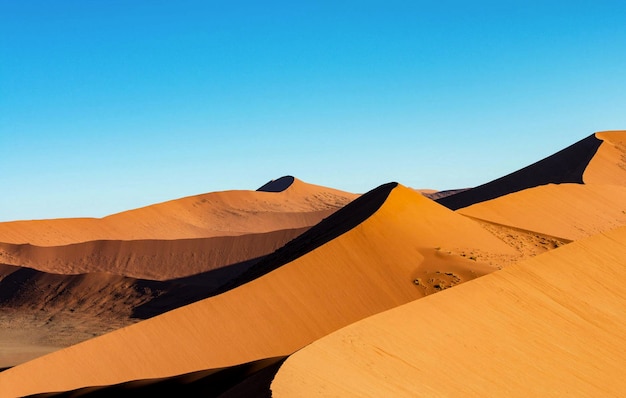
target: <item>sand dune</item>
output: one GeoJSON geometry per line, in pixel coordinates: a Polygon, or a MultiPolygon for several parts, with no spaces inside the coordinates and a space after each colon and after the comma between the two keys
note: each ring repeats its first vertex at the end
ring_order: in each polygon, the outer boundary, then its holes
{"type": "MultiPolygon", "coordinates": [[[[511,193],[465,207],[457,211],[461,214],[494,223],[533,231],[567,240],[575,240],[618,227],[626,224],[626,131],[596,133],[594,137],[601,142],[595,154],[587,163],[578,184],[567,183],[542,185],[511,193]]],[[[579,164],[569,158],[571,164],[579,164]]],[[[541,173],[537,168],[534,172],[541,173]]]]}
{"type": "Polygon", "coordinates": [[[626,224],[626,186],[581,184],[564,184],[558,185],[550,184],[518,192],[495,199],[477,204],[458,210],[460,214],[495,223],[512,226],[553,236],[568,240],[575,240],[618,227],[626,224]]]}
{"type": "MultiPolygon", "coordinates": [[[[502,255],[510,255],[514,250],[472,221],[441,206],[410,189],[388,184],[388,196],[382,205],[367,219],[348,231],[274,271],[227,292],[28,362],[0,373],[0,396],[7,397],[54,391],[64,391],[88,386],[113,384],[140,379],[166,377],[207,369],[228,367],[261,359],[286,355],[335,330],[363,318],[427,295],[429,289],[438,290],[492,271],[492,266],[454,254],[478,248],[502,255]],[[28,375],[40,375],[34,379],[28,375]]],[[[350,218],[349,212],[358,212],[366,197],[355,204],[350,204],[330,217],[340,220],[350,218]]]]}
{"type": "Polygon", "coordinates": [[[595,136],[603,141],[597,152],[585,170],[583,176],[584,183],[589,184],[602,184],[626,186],[626,131],[609,131],[596,133],[595,136]]]}
{"type": "MultiPolygon", "coordinates": [[[[360,196],[308,184],[289,176],[268,182],[256,191],[224,191],[175,200],[98,219],[41,220],[0,223],[0,320],[15,326],[0,338],[8,346],[22,325],[41,324],[42,329],[57,331],[55,319],[67,316],[72,309],[91,316],[78,321],[77,328],[86,333],[92,320],[108,320],[112,329],[134,316],[149,317],[216,293],[220,294],[30,361],[0,373],[0,398],[63,391],[134,394],[147,392],[141,386],[175,386],[193,379],[201,380],[203,391],[230,391],[231,396],[267,384],[272,372],[261,365],[284,357],[319,339],[287,361],[275,383],[276,393],[300,396],[319,391],[340,396],[361,395],[373,390],[373,396],[466,395],[490,396],[570,394],[609,395],[620,389],[606,386],[625,357],[610,355],[610,339],[624,335],[624,323],[619,318],[625,297],[616,280],[623,278],[625,229],[606,232],[626,224],[626,132],[600,132],[517,172],[469,190],[420,193],[391,182],[360,196]],[[536,259],[492,273],[498,269],[537,254],[536,259]],[[538,380],[552,367],[558,369],[553,380],[538,380]],[[339,339],[325,336],[354,323],[339,339]],[[454,286],[489,273],[493,274],[464,286],[454,286]],[[593,363],[578,365],[586,355],[593,363]]],[[[59,348],[55,341],[46,338],[32,346],[27,326],[21,344],[38,355],[59,348]]]]}
{"type": "Polygon", "coordinates": [[[516,397],[623,396],[626,386],[622,368],[626,360],[626,321],[624,317],[626,298],[623,281],[626,277],[626,226],[619,229],[582,240],[449,290],[377,315],[348,326],[306,347],[289,358],[280,369],[271,386],[273,397],[339,396],[343,397],[496,396],[516,397]]]}
{"type": "Polygon", "coordinates": [[[147,318],[209,296],[219,287],[242,272],[257,260],[274,251],[358,196],[328,188],[305,183],[292,177],[284,177],[264,185],[274,187],[273,191],[227,191],[180,199],[97,219],[65,219],[0,223],[0,235],[5,241],[0,243],[0,338],[3,342],[0,352],[0,366],[14,365],[37,356],[137,322],[137,318],[147,318]],[[278,226],[300,225],[296,228],[272,230],[278,226]],[[159,239],[128,239],[142,236],[155,237],[159,239]],[[258,233],[243,233],[248,229],[262,231],[258,233]]]}
{"type": "Polygon", "coordinates": [[[76,274],[96,272],[104,272],[137,278],[157,280],[167,280],[197,274],[266,255],[274,251],[307,230],[309,226],[304,228],[274,231],[265,233],[190,239],[162,240],[110,240],[92,241],[60,246],[36,246],[28,244],[14,244],[0,243],[0,262],[7,264],[32,268],[45,272],[63,274],[76,274]]]}
{"type": "Polygon", "coordinates": [[[596,135],[592,135],[546,158],[512,173],[477,187],[437,199],[439,203],[451,209],[455,210],[523,190],[547,184],[583,183],[583,173],[596,154],[602,142],[596,135]]]}
{"type": "Polygon", "coordinates": [[[38,246],[57,246],[97,240],[159,240],[188,239],[238,235],[307,227],[315,224],[358,196],[350,193],[306,183],[296,179],[282,192],[249,191],[231,191],[215,192],[183,198],[111,215],[100,219],[88,218],[0,222],[0,242],[16,244],[30,244],[38,246]]]}

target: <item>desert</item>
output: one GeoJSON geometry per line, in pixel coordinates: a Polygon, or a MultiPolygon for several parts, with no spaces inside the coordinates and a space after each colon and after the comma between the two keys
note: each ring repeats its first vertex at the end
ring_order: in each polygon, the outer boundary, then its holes
{"type": "Polygon", "coordinates": [[[475,188],[455,190],[442,195],[390,182],[359,195],[308,183],[286,175],[255,190],[224,191],[183,198],[98,219],[62,219],[0,223],[0,302],[2,313],[0,328],[0,397],[40,395],[53,396],[131,396],[152,391],[211,396],[426,396],[505,395],[509,396],[618,395],[625,387],[619,378],[625,331],[623,278],[626,187],[626,131],[599,132],[525,168],[475,188]]]}

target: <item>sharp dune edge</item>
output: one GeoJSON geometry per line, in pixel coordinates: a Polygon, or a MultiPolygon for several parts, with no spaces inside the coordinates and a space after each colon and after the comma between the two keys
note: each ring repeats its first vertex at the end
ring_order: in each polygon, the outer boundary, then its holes
{"type": "Polygon", "coordinates": [[[440,203],[449,208],[457,210],[479,203],[504,197],[511,194],[539,186],[551,184],[607,184],[626,185],[626,146],[625,131],[608,131],[593,134],[558,152],[533,164],[507,175],[474,188],[464,190],[435,199],[440,203]]]}
{"type": "Polygon", "coordinates": [[[616,230],[585,239],[438,294],[419,300],[360,321],[319,340],[291,356],[280,369],[271,385],[273,397],[335,396],[340,397],[501,396],[505,397],[623,396],[626,386],[623,374],[626,357],[626,291],[623,286],[626,275],[626,226],[616,230]]]}
{"type": "Polygon", "coordinates": [[[424,291],[412,281],[422,275],[436,277],[434,268],[441,270],[452,269],[457,278],[469,279],[493,271],[491,267],[459,256],[435,253],[437,247],[447,244],[457,250],[468,250],[479,246],[504,255],[514,252],[511,248],[470,220],[458,215],[405,187],[399,186],[392,190],[384,204],[368,219],[348,232],[267,275],[225,293],[33,360],[0,373],[0,396],[7,397],[68,390],[89,386],[113,384],[132,380],[172,376],[199,370],[231,366],[260,359],[286,355],[339,328],[363,318],[424,296],[424,291]],[[28,375],[39,375],[34,379],[28,375]]]}
{"type": "MultiPolygon", "coordinates": [[[[574,240],[589,236],[626,224],[626,131],[597,133],[592,138],[602,140],[594,157],[589,160],[582,172],[582,184],[565,183],[540,185],[485,201],[457,210],[461,214],[493,223],[511,226],[537,232],[567,240],[574,240]]],[[[571,159],[567,159],[573,168],[580,169],[579,164],[571,159]]]]}
{"type": "MultiPolygon", "coordinates": [[[[0,304],[24,302],[0,316],[0,322],[30,307],[50,317],[50,308],[73,306],[77,311],[121,327],[129,315],[106,318],[149,300],[141,291],[159,286],[179,286],[171,292],[176,303],[189,285],[204,290],[209,276],[193,275],[196,271],[223,269],[223,293],[67,348],[25,345],[22,350],[56,351],[0,373],[0,398],[67,391],[68,396],[112,393],[132,396],[168,385],[174,395],[181,381],[201,378],[202,390],[184,391],[241,396],[243,391],[269,394],[269,383],[283,358],[295,352],[281,368],[272,386],[274,396],[563,396],[617,396],[625,387],[619,375],[624,358],[626,292],[620,286],[626,263],[626,147],[626,131],[598,132],[532,165],[476,188],[422,193],[396,184],[386,184],[361,196],[306,183],[289,176],[268,182],[256,191],[224,191],[175,200],[98,219],[41,220],[0,223],[0,304]],[[76,306],[76,302],[98,301],[96,291],[105,295],[103,306],[76,306]],[[32,281],[15,292],[17,280],[32,281]],[[224,385],[221,376],[239,374],[224,385]],[[62,293],[51,301],[50,289],[62,293]],[[152,278],[147,284],[132,277],[152,278]],[[489,274],[462,286],[455,285],[489,274]],[[252,377],[251,369],[264,369],[252,377]]],[[[165,311],[161,301],[143,310],[148,315],[165,311]]],[[[0,343],[9,344],[17,335],[0,332],[0,343]]]]}

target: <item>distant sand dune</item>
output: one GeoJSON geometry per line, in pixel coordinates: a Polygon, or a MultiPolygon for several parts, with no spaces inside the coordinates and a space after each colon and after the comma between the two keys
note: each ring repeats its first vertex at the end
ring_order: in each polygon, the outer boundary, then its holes
{"type": "Polygon", "coordinates": [[[339,397],[494,396],[510,397],[623,396],[626,387],[622,366],[626,363],[626,321],[624,317],[626,298],[623,282],[626,277],[626,227],[579,241],[439,294],[422,299],[357,322],[313,343],[290,357],[280,369],[271,386],[273,397],[335,396],[339,397]]]}
{"type": "MultiPolygon", "coordinates": [[[[437,254],[443,246],[463,250],[479,247],[501,254],[512,254],[514,250],[472,221],[439,205],[408,188],[398,186],[390,191],[389,196],[378,210],[359,225],[278,269],[227,292],[31,361],[0,373],[0,396],[5,397],[74,389],[89,386],[114,384],[133,380],[173,376],[194,371],[231,366],[261,359],[286,355],[335,330],[363,318],[424,296],[424,287],[437,291],[494,270],[485,264],[457,255],[437,254]],[[423,285],[417,285],[414,280],[422,278],[423,285]],[[41,375],[34,380],[26,375],[41,375]]],[[[349,205],[335,214],[340,218],[350,218],[342,213],[359,210],[349,205]]]]}
{"type": "Polygon", "coordinates": [[[577,183],[583,184],[583,173],[603,142],[594,135],[592,135],[552,155],[533,164],[507,175],[477,187],[437,199],[439,203],[451,209],[455,210],[475,204],[527,189],[547,184],[577,183]]]}
{"type": "Polygon", "coordinates": [[[38,246],[58,246],[89,241],[106,240],[161,240],[188,239],[238,235],[307,227],[315,224],[358,196],[350,193],[306,183],[296,179],[288,188],[281,192],[241,191],[214,192],[170,201],[111,215],[100,219],[88,218],[0,222],[0,242],[18,244],[30,244],[38,246]]]}

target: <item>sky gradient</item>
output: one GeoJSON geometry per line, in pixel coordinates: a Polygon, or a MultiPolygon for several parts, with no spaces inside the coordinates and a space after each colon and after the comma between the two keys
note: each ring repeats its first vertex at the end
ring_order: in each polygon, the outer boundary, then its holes
{"type": "Polygon", "coordinates": [[[487,1],[321,1],[309,2],[195,1],[62,1],[0,0],[0,217],[0,221],[65,217],[97,217],[184,196],[231,189],[256,189],[269,180],[289,174],[308,182],[360,193],[392,180],[416,188],[447,189],[474,186],[521,168],[600,130],[626,129],[626,5],[619,1],[517,2],[487,1]]]}

